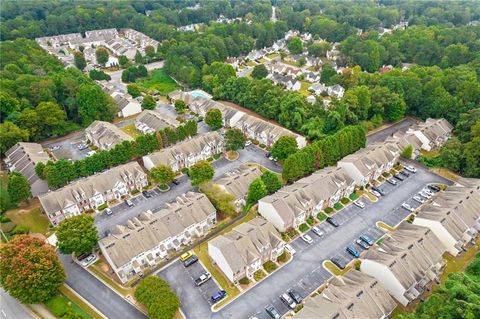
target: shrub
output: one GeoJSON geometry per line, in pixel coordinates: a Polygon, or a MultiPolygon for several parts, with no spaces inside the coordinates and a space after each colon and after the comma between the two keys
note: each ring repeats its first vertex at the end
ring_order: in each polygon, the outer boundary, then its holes
{"type": "Polygon", "coordinates": [[[335,203],[334,207],[336,210],[340,210],[344,207],[341,203],[337,202],[338,203],[335,203]]]}
{"type": "Polygon", "coordinates": [[[277,257],[277,262],[282,263],[283,263],[289,260],[290,258],[290,254],[286,251],[285,250],[282,254],[277,257]]]}
{"type": "Polygon", "coordinates": [[[248,285],[250,282],[250,280],[246,277],[244,277],[239,280],[239,284],[244,285],[248,285]]]}
{"type": "Polygon", "coordinates": [[[295,313],[298,313],[302,308],[303,310],[304,305],[302,304],[300,304],[296,306],[294,310],[295,313]]]}
{"type": "Polygon", "coordinates": [[[386,178],[390,175],[386,172],[383,172],[382,175],[382,176],[386,178]]]}
{"type": "Polygon", "coordinates": [[[314,216],[311,216],[307,218],[307,221],[308,225],[312,226],[315,222],[314,218],[312,217],[314,216]]]}
{"type": "Polygon", "coordinates": [[[168,188],[168,185],[164,184],[161,184],[157,187],[161,190],[164,191],[168,190],[169,186],[168,188]]]}
{"type": "Polygon", "coordinates": [[[135,189],[131,191],[131,195],[134,195],[139,193],[140,191],[137,189],[135,189]]]}
{"type": "Polygon", "coordinates": [[[292,228],[291,228],[287,230],[286,233],[288,236],[288,237],[292,239],[296,237],[297,235],[298,237],[298,233],[296,229],[292,228]]]}
{"type": "Polygon", "coordinates": [[[355,192],[352,192],[349,196],[350,200],[354,201],[355,200],[359,198],[358,194],[354,191],[355,192]]]}
{"type": "Polygon", "coordinates": [[[21,225],[16,225],[14,229],[13,229],[11,234],[13,235],[24,234],[28,234],[29,232],[29,227],[21,225]]]}
{"type": "Polygon", "coordinates": [[[0,223],[4,223],[11,222],[11,219],[9,217],[2,215],[0,215],[0,223]]]}
{"type": "Polygon", "coordinates": [[[350,201],[350,199],[345,197],[341,199],[341,203],[345,205],[349,203],[350,201]]]}
{"type": "Polygon", "coordinates": [[[267,148],[266,147],[266,145],[262,143],[263,144],[259,144],[259,147],[263,149],[267,148]]]}
{"type": "Polygon", "coordinates": [[[326,209],[324,210],[326,214],[330,214],[335,210],[331,207],[326,207],[328,208],[324,208],[326,209]]]}
{"type": "Polygon", "coordinates": [[[89,209],[83,212],[86,214],[91,214],[96,212],[92,209],[89,209]]]}
{"type": "Polygon", "coordinates": [[[255,145],[259,145],[259,141],[255,140],[254,140],[251,142],[255,145]]]}
{"type": "Polygon", "coordinates": [[[105,203],[99,206],[98,207],[97,209],[100,211],[102,211],[108,207],[108,205],[109,204],[105,203]]]}
{"type": "Polygon", "coordinates": [[[210,158],[207,158],[208,163],[209,162],[213,162],[214,159],[212,157],[208,157],[210,158]]]}
{"type": "Polygon", "coordinates": [[[309,226],[305,223],[304,223],[299,226],[299,230],[302,232],[307,232],[309,230],[309,226]]]}
{"type": "Polygon", "coordinates": [[[277,269],[277,265],[272,261],[268,261],[263,264],[263,268],[269,273],[271,273],[275,270],[277,269]]]}
{"type": "Polygon", "coordinates": [[[289,239],[286,233],[282,232],[281,235],[282,240],[286,242],[289,240],[289,239]]]}
{"type": "Polygon", "coordinates": [[[317,214],[317,218],[321,221],[325,220],[327,217],[324,213],[321,212],[317,214]]]}
{"type": "Polygon", "coordinates": [[[256,271],[253,276],[255,280],[255,281],[259,281],[265,277],[266,275],[266,274],[261,268],[260,270],[256,271]]]}
{"type": "Polygon", "coordinates": [[[214,157],[213,158],[216,160],[218,160],[221,156],[221,154],[216,154],[212,156],[214,157]]]}
{"type": "Polygon", "coordinates": [[[356,260],[354,264],[354,268],[358,271],[360,270],[361,261],[360,260],[356,260]]]}

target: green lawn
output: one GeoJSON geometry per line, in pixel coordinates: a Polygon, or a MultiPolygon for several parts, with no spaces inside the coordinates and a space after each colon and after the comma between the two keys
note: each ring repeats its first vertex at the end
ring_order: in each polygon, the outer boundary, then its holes
{"type": "Polygon", "coordinates": [[[120,129],[129,135],[133,138],[136,139],[137,137],[141,135],[141,133],[136,129],[135,124],[128,124],[120,129]]]}
{"type": "Polygon", "coordinates": [[[61,293],[81,308],[91,317],[97,319],[102,319],[102,316],[99,314],[92,308],[81,299],[74,293],[69,289],[66,286],[62,285],[59,289],[61,293]]]}
{"type": "Polygon", "coordinates": [[[324,261],[323,266],[325,269],[331,273],[336,276],[341,276],[343,275],[351,269],[352,267],[353,266],[349,265],[343,269],[343,270],[339,268],[329,260],[325,260],[327,261],[324,261]]]}
{"type": "Polygon", "coordinates": [[[311,95],[310,91],[309,93],[308,90],[308,89],[311,85],[312,84],[306,81],[301,81],[301,87],[299,91],[301,94],[307,97],[311,95]]]}
{"type": "Polygon", "coordinates": [[[48,225],[49,227],[49,222],[47,217],[43,214],[41,212],[40,208],[35,208],[28,211],[20,210],[7,211],[6,216],[10,218],[14,223],[18,225],[22,225],[28,227],[31,233],[37,233],[46,234],[49,230],[48,225]]]}
{"type": "Polygon", "coordinates": [[[49,311],[57,317],[61,318],[65,315],[70,307],[76,315],[83,319],[88,319],[93,318],[89,315],[81,308],[75,303],[62,294],[58,294],[46,302],[45,301],[45,305],[49,311]]]}
{"type": "Polygon", "coordinates": [[[167,94],[171,92],[179,89],[181,87],[162,69],[157,69],[152,72],[148,77],[137,80],[136,84],[148,90],[156,90],[163,94],[167,94]]]}

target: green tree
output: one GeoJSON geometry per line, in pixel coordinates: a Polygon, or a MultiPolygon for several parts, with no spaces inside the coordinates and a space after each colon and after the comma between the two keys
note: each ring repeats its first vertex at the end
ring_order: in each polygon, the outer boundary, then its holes
{"type": "Polygon", "coordinates": [[[145,47],[145,53],[146,55],[150,60],[154,58],[156,53],[155,52],[155,48],[153,46],[149,45],[145,47]]]}
{"type": "Polygon", "coordinates": [[[210,183],[201,186],[202,193],[203,191],[209,199],[217,210],[227,215],[232,216],[236,215],[236,209],[234,204],[235,196],[227,192],[218,185],[213,185],[210,183]]]}
{"type": "Polygon", "coordinates": [[[116,113],[118,108],[112,98],[104,93],[97,85],[90,85],[86,83],[80,85],[76,97],[78,105],[78,110],[82,125],[87,126],[95,120],[112,121],[116,113]]]}
{"type": "Polygon", "coordinates": [[[157,276],[151,275],[141,280],[135,289],[134,295],[137,300],[145,306],[149,317],[153,319],[171,319],[174,317],[180,306],[180,301],[167,282],[157,276]]]}
{"type": "Polygon", "coordinates": [[[142,100],[142,105],[143,109],[151,110],[155,109],[156,105],[156,103],[152,96],[150,95],[145,95],[143,101],[142,100]]]}
{"type": "Polygon", "coordinates": [[[406,159],[412,159],[413,151],[413,146],[410,144],[402,151],[401,156],[406,159]]]}
{"type": "Polygon", "coordinates": [[[8,187],[7,185],[8,192],[11,202],[17,204],[22,202],[32,197],[31,188],[26,177],[21,174],[17,172],[12,172],[8,178],[8,187]]]}
{"type": "Polygon", "coordinates": [[[135,98],[141,95],[141,91],[139,86],[135,84],[130,84],[128,85],[127,86],[127,90],[128,94],[129,94],[134,98],[135,98]]]}
{"type": "Polygon", "coordinates": [[[207,112],[205,116],[205,123],[210,126],[212,130],[217,130],[221,128],[223,124],[222,114],[220,110],[217,108],[212,108],[207,111],[207,112]]]}
{"type": "Polygon", "coordinates": [[[321,82],[327,85],[332,85],[337,84],[333,82],[333,77],[338,74],[337,73],[333,67],[329,64],[328,63],[324,65],[323,65],[321,73],[321,82]]]}
{"type": "Polygon", "coordinates": [[[172,169],[168,166],[164,165],[160,165],[158,166],[153,168],[151,171],[152,176],[155,181],[158,182],[162,184],[166,184],[171,182],[174,180],[175,174],[172,169]]]}
{"type": "Polygon", "coordinates": [[[95,53],[97,62],[104,67],[106,63],[107,63],[109,58],[109,54],[107,49],[103,47],[100,47],[96,49],[95,53]]]}
{"type": "Polygon", "coordinates": [[[44,302],[58,293],[58,289],[65,279],[65,273],[53,247],[49,245],[43,240],[26,235],[17,235],[1,247],[0,252],[0,282],[2,287],[13,297],[17,299],[22,303],[29,304],[44,302]]]}
{"type": "Polygon", "coordinates": [[[229,151],[236,151],[244,148],[246,140],[245,136],[241,130],[235,128],[227,131],[225,135],[225,141],[226,150],[229,151]]]}
{"type": "Polygon", "coordinates": [[[158,141],[155,135],[156,134],[145,134],[138,137],[137,137],[135,141],[136,151],[137,156],[143,156],[154,151],[158,149],[159,147],[158,141]]]}
{"type": "Polygon", "coordinates": [[[62,254],[69,254],[73,253],[78,256],[84,253],[90,253],[98,241],[98,231],[94,223],[94,218],[85,214],[81,214],[66,219],[60,222],[56,232],[57,240],[57,246],[62,254]]]}
{"type": "Polygon", "coordinates": [[[287,47],[291,54],[299,54],[303,52],[303,45],[301,39],[298,37],[294,37],[288,42],[287,47]]]}
{"type": "Polygon", "coordinates": [[[128,58],[124,55],[122,55],[118,57],[118,61],[120,66],[121,67],[123,68],[128,67],[129,63],[129,62],[128,58]]]}
{"type": "Polygon", "coordinates": [[[207,161],[203,160],[202,160],[190,167],[189,172],[189,176],[191,180],[191,184],[194,186],[200,185],[202,183],[212,180],[212,179],[214,175],[214,169],[211,163],[207,161]]]}
{"type": "Polygon", "coordinates": [[[187,106],[185,102],[181,100],[177,100],[174,105],[175,109],[179,114],[183,114],[187,108],[187,106]]]}
{"type": "Polygon", "coordinates": [[[259,64],[254,67],[252,72],[251,74],[252,78],[257,79],[261,79],[265,78],[268,74],[268,71],[264,64],[259,64]]]}
{"type": "Polygon", "coordinates": [[[331,46],[330,44],[326,42],[321,42],[323,43],[315,44],[315,43],[308,46],[308,54],[315,57],[325,57],[328,50],[331,50],[331,46]]]}
{"type": "Polygon", "coordinates": [[[139,64],[144,63],[144,59],[140,52],[137,50],[135,55],[134,58],[135,63],[139,64]]]}
{"type": "Polygon", "coordinates": [[[297,142],[295,138],[291,136],[281,136],[273,145],[270,152],[273,157],[279,160],[284,160],[291,154],[295,153],[298,149],[298,147],[297,142]]]}
{"type": "Polygon", "coordinates": [[[440,151],[440,157],[442,165],[451,170],[458,172],[464,167],[464,161],[463,146],[459,140],[455,137],[452,137],[445,143],[440,151]]]}
{"type": "Polygon", "coordinates": [[[63,129],[66,124],[66,114],[64,110],[56,103],[52,102],[40,102],[35,109],[39,120],[38,124],[38,128],[42,136],[54,136],[59,135],[63,133],[63,129]]]}
{"type": "Polygon", "coordinates": [[[251,207],[251,205],[255,204],[258,200],[264,197],[268,194],[266,186],[262,180],[261,178],[255,178],[257,179],[253,180],[249,187],[247,194],[246,203],[246,207],[251,207]]]}
{"type": "Polygon", "coordinates": [[[83,70],[86,66],[86,61],[83,52],[77,51],[75,51],[74,54],[74,61],[75,65],[78,69],[83,70]]]}
{"type": "Polygon", "coordinates": [[[21,129],[16,125],[9,121],[0,124],[0,150],[3,155],[4,153],[18,142],[21,141],[27,141],[29,137],[29,134],[27,130],[21,129]]]}
{"type": "Polygon", "coordinates": [[[261,176],[261,178],[266,187],[268,194],[272,194],[279,190],[282,186],[277,174],[268,170],[266,170],[261,176]]]}

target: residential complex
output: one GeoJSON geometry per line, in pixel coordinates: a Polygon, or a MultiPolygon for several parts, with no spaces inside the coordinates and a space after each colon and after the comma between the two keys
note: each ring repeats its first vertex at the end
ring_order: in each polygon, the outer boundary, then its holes
{"type": "Polygon", "coordinates": [[[286,186],[275,193],[259,200],[259,213],[274,225],[279,231],[284,232],[289,229],[298,227],[300,224],[305,223],[307,218],[315,215],[326,208],[332,206],[342,198],[347,197],[354,191],[355,184],[355,180],[349,176],[348,172],[342,167],[328,167],[314,173],[309,176],[299,180],[291,185],[286,186]]]}
{"type": "Polygon", "coordinates": [[[38,163],[42,163],[46,164],[50,159],[49,155],[45,152],[40,144],[34,143],[19,142],[6,152],[4,161],[7,169],[11,172],[15,171],[20,173],[26,177],[31,187],[32,196],[34,197],[45,193],[49,190],[47,182],[41,179],[35,172],[35,167],[38,163]]]}
{"type": "Polygon", "coordinates": [[[154,266],[164,259],[171,252],[177,251],[194,240],[205,236],[216,224],[216,210],[204,194],[193,192],[189,192],[177,198],[175,202],[165,204],[163,208],[156,212],[147,211],[127,221],[126,225],[116,225],[110,235],[100,240],[99,245],[103,254],[117,276],[124,283],[136,274],[141,274],[145,268],[154,266]]]}
{"type": "Polygon", "coordinates": [[[133,141],[134,139],[129,135],[123,131],[113,124],[103,121],[95,121],[85,129],[85,136],[88,141],[95,146],[102,150],[108,150],[125,141],[133,141]]]}
{"type": "Polygon", "coordinates": [[[144,110],[141,114],[136,117],[135,122],[135,126],[137,130],[144,134],[156,132],[165,128],[176,128],[181,124],[176,119],[172,118],[154,110],[144,110]]]}
{"type": "Polygon", "coordinates": [[[271,223],[260,217],[256,217],[250,221],[240,224],[227,233],[223,235],[216,237],[208,242],[208,253],[210,257],[230,281],[236,283],[242,278],[246,277],[252,279],[255,272],[261,269],[263,264],[268,261],[275,261],[284,251],[284,243],[280,235],[271,223]]]}
{"type": "Polygon", "coordinates": [[[39,196],[40,203],[44,211],[52,224],[56,226],[64,219],[80,214],[86,211],[98,209],[99,206],[103,205],[115,200],[121,200],[123,196],[130,194],[133,190],[141,190],[148,185],[147,177],[145,173],[137,162],[132,162],[115,167],[101,173],[77,180],[57,190],[39,196]]]}
{"type": "Polygon", "coordinates": [[[201,160],[205,160],[217,154],[224,152],[224,137],[217,132],[209,132],[204,134],[195,136],[151,154],[144,156],[143,159],[144,166],[149,170],[162,164],[168,166],[176,172],[184,168],[188,168],[201,160]]]}
{"type": "Polygon", "coordinates": [[[96,82],[104,92],[111,96],[114,100],[118,107],[118,117],[128,117],[142,112],[141,102],[137,99],[135,99],[130,95],[122,91],[117,87],[112,84],[106,81],[96,81],[96,82]]]}

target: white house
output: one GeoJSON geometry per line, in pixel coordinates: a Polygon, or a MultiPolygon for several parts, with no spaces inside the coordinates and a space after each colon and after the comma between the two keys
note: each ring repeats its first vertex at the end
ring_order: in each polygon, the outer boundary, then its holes
{"type": "Polygon", "coordinates": [[[85,138],[89,141],[95,146],[102,150],[108,150],[125,141],[130,141],[131,143],[134,139],[123,131],[113,124],[108,122],[102,121],[95,121],[85,129],[85,138]]]}
{"type": "Polygon", "coordinates": [[[121,117],[128,117],[142,112],[142,110],[141,103],[137,100],[132,97],[128,94],[124,94],[119,92],[114,92],[112,96],[117,104],[119,109],[118,116],[121,117]]]}
{"type": "Polygon", "coordinates": [[[422,149],[429,151],[433,149],[441,147],[446,140],[450,137],[453,127],[448,121],[442,118],[440,119],[436,119],[428,118],[425,122],[421,122],[417,124],[412,126],[408,129],[406,133],[415,135],[422,143],[422,149]]]}
{"type": "Polygon", "coordinates": [[[327,87],[327,92],[329,96],[332,96],[337,98],[341,98],[344,96],[345,90],[341,85],[335,84],[337,85],[327,87]]]}

